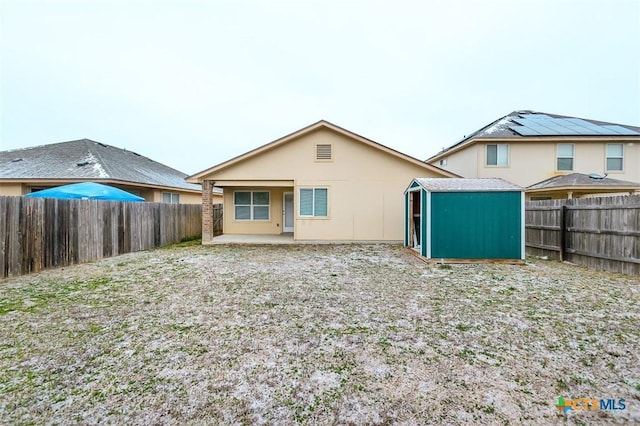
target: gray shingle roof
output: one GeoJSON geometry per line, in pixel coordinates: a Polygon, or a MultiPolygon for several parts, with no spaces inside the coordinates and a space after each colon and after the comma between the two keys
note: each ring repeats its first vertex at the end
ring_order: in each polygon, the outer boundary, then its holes
{"type": "Polygon", "coordinates": [[[600,187],[604,188],[611,187],[635,187],[640,188],[640,183],[619,180],[606,177],[601,179],[595,179],[585,174],[575,173],[553,177],[529,186],[526,188],[530,190],[537,189],[551,189],[570,186],[575,187],[600,187]]]}
{"type": "Polygon", "coordinates": [[[197,191],[201,191],[201,186],[185,182],[186,174],[131,151],[87,139],[78,140],[0,152],[0,179],[76,179],[97,181],[106,180],[115,180],[132,183],[197,191]]]}
{"type": "Polygon", "coordinates": [[[416,178],[415,181],[428,191],[437,192],[446,192],[489,191],[522,191],[522,188],[503,179],[497,178],[416,178]]]}

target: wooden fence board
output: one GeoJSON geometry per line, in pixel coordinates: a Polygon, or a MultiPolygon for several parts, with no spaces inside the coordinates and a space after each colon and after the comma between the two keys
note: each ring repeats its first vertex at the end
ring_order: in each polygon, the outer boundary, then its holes
{"type": "Polygon", "coordinates": [[[42,199],[0,196],[0,278],[34,272],[47,268],[70,265],[178,242],[185,237],[199,237],[201,233],[201,206],[180,204],[107,202],[103,201],[42,199]]]}

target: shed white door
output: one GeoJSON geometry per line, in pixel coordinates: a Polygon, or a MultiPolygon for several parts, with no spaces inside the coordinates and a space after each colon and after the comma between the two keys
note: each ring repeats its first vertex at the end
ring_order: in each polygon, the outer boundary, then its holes
{"type": "Polygon", "coordinates": [[[287,192],[283,194],[283,232],[294,232],[294,211],[293,192],[287,192]]]}

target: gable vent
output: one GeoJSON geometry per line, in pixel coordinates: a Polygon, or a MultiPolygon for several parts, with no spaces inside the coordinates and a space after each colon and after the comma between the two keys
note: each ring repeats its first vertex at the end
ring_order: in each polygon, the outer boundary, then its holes
{"type": "Polygon", "coordinates": [[[330,144],[317,144],[316,147],[316,160],[332,160],[332,145],[330,144]]]}

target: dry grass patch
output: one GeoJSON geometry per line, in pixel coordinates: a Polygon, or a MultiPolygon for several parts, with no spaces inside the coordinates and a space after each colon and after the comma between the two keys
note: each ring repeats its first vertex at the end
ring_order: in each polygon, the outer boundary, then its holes
{"type": "Polygon", "coordinates": [[[553,408],[558,396],[626,399],[627,409],[619,412],[569,412],[569,423],[640,421],[640,298],[637,278],[594,271],[554,262],[531,261],[524,265],[426,265],[396,246],[380,245],[294,246],[187,246],[159,249],[0,282],[0,424],[24,423],[251,424],[460,424],[538,424],[564,421],[553,408]]]}

